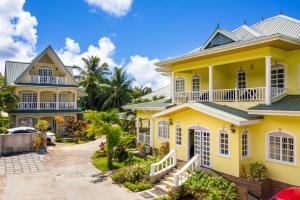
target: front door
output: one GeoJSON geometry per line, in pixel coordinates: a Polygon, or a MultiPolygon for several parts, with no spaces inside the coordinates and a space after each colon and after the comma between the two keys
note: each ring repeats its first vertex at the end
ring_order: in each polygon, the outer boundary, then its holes
{"type": "Polygon", "coordinates": [[[198,129],[194,131],[194,153],[200,155],[201,159],[201,165],[206,167],[210,167],[210,133],[208,130],[204,129],[198,129]]]}

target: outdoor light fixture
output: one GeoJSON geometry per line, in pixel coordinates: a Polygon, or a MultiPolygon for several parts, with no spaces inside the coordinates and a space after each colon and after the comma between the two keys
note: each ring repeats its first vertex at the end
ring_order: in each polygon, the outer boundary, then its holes
{"type": "Polygon", "coordinates": [[[230,128],[231,132],[234,133],[235,133],[236,130],[234,125],[232,124],[231,123],[230,128]]]}

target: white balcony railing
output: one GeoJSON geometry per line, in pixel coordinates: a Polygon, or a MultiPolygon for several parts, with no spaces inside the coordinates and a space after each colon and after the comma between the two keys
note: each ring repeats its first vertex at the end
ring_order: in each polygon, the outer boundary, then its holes
{"type": "Polygon", "coordinates": [[[76,105],[75,102],[40,102],[39,105],[40,105],[38,109],[38,103],[36,102],[19,102],[17,105],[17,109],[20,110],[46,110],[69,109],[76,109],[76,105]]]}
{"type": "MultiPolygon", "coordinates": [[[[265,87],[257,87],[253,88],[245,88],[237,89],[239,88],[231,89],[217,89],[213,90],[213,101],[218,102],[229,102],[238,101],[242,102],[243,101],[265,101],[266,90],[265,87]]],[[[200,91],[193,91],[175,92],[175,101],[180,102],[208,102],[209,100],[209,91],[207,90],[202,90],[200,91]]],[[[272,99],[279,97],[285,94],[286,93],[286,89],[282,88],[273,88],[271,89],[272,95],[272,99]]]]}
{"type": "Polygon", "coordinates": [[[156,163],[151,164],[150,171],[150,176],[155,176],[164,173],[169,170],[176,166],[177,162],[176,150],[174,149],[172,149],[163,159],[156,163]]]}
{"type": "Polygon", "coordinates": [[[150,133],[138,133],[138,140],[140,144],[142,142],[146,145],[150,145],[150,133]]]}
{"type": "Polygon", "coordinates": [[[66,78],[64,77],[57,77],[45,76],[29,75],[29,83],[46,84],[50,84],[65,85],[66,83],[66,78]]]}

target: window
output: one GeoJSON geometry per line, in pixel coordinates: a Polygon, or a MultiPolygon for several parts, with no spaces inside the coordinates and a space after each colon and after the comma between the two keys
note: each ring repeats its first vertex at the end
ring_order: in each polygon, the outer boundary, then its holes
{"type": "Polygon", "coordinates": [[[178,77],[177,79],[176,77],[175,86],[175,91],[178,92],[184,92],[185,91],[185,87],[184,78],[180,77],[178,77]]]}
{"type": "Polygon", "coordinates": [[[285,86],[285,70],[284,65],[280,64],[274,64],[276,65],[272,65],[271,74],[271,87],[278,88],[284,88],[285,86]]]}
{"type": "Polygon", "coordinates": [[[242,151],[242,158],[247,158],[249,155],[249,134],[248,130],[245,129],[242,133],[241,141],[242,151]]]}
{"type": "Polygon", "coordinates": [[[238,72],[237,77],[238,75],[237,80],[237,88],[241,89],[242,88],[246,88],[246,73],[244,69],[240,69],[238,72]]]}
{"type": "Polygon", "coordinates": [[[21,96],[21,102],[37,102],[37,94],[33,92],[22,92],[20,98],[21,96]]]}
{"type": "Polygon", "coordinates": [[[294,164],[295,160],[295,138],[291,135],[286,133],[280,132],[273,132],[268,135],[268,156],[269,160],[273,160],[273,161],[291,164],[294,164]]]}
{"type": "Polygon", "coordinates": [[[192,78],[192,91],[199,91],[200,89],[200,76],[198,75],[193,75],[192,78]]]}
{"type": "Polygon", "coordinates": [[[228,132],[224,129],[223,129],[219,131],[219,154],[222,156],[227,156],[225,157],[229,156],[230,152],[229,154],[229,136],[228,132]]]}
{"type": "Polygon", "coordinates": [[[176,125],[175,130],[175,144],[180,146],[181,144],[182,146],[182,130],[180,126],[181,125],[176,125]]]}
{"type": "Polygon", "coordinates": [[[39,75],[40,76],[52,77],[53,76],[53,72],[51,68],[47,67],[42,67],[41,69],[40,67],[38,71],[39,75]]]}
{"type": "Polygon", "coordinates": [[[66,102],[66,93],[60,93],[59,96],[59,102],[66,102]]]}
{"type": "Polygon", "coordinates": [[[169,125],[168,121],[161,121],[159,122],[158,123],[158,137],[166,139],[169,139],[169,125]]]}

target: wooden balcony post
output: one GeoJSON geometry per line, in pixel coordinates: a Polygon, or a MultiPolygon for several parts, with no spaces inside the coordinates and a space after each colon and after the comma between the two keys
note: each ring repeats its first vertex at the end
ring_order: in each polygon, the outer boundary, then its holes
{"type": "Polygon", "coordinates": [[[136,141],[138,145],[140,143],[139,138],[139,118],[136,118],[136,132],[137,130],[136,136],[137,134],[136,140],[138,141],[136,141]]]}
{"type": "Polygon", "coordinates": [[[59,103],[59,92],[56,92],[56,110],[58,110],[60,106],[59,103]]]}
{"type": "Polygon", "coordinates": [[[211,64],[209,67],[209,101],[212,102],[213,102],[213,67],[211,64]]]}
{"type": "Polygon", "coordinates": [[[176,73],[172,72],[171,79],[171,92],[172,104],[176,103],[175,102],[175,74],[176,73]]]}
{"type": "Polygon", "coordinates": [[[266,83],[265,100],[266,105],[271,105],[272,101],[271,84],[271,56],[265,56],[265,69],[266,79],[265,77],[266,83]]]}
{"type": "Polygon", "coordinates": [[[40,92],[38,89],[37,94],[37,110],[40,110],[40,92]]]}
{"type": "Polygon", "coordinates": [[[150,146],[153,147],[154,147],[154,134],[153,127],[154,129],[153,125],[154,125],[153,119],[154,118],[150,117],[150,146]]]}

